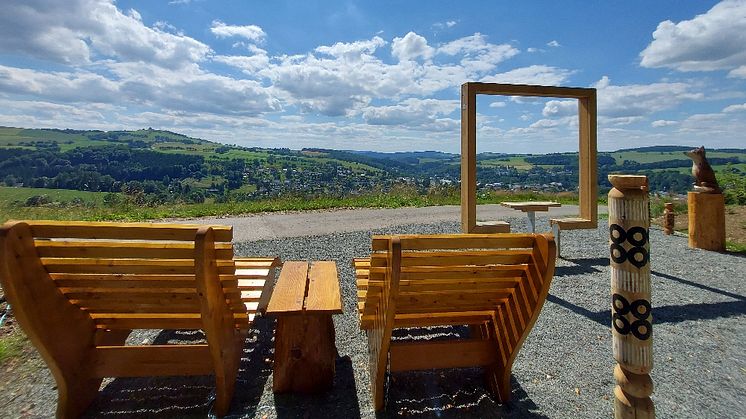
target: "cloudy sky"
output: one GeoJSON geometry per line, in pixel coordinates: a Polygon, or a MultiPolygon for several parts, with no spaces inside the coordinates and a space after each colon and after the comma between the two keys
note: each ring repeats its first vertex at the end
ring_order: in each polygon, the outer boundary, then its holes
{"type": "MultiPolygon", "coordinates": [[[[3,0],[0,18],[0,126],[90,129],[167,129],[215,141],[248,146],[301,148],[308,147],[386,151],[431,150],[459,152],[460,118],[459,86],[466,81],[593,87],[598,88],[598,138],[600,151],[662,143],[746,148],[746,0],[589,2],[305,1],[174,0],[170,1],[55,0],[3,0]]],[[[479,96],[478,103],[478,151],[542,153],[577,150],[576,102],[479,96]]]]}

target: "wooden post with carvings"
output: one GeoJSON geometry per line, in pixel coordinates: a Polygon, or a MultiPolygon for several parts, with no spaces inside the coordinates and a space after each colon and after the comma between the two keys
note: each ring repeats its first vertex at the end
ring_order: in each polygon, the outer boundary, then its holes
{"type": "Polygon", "coordinates": [[[608,194],[610,249],[610,268],[611,274],[613,355],[617,363],[614,370],[614,376],[617,384],[614,390],[615,402],[615,419],[655,418],[654,406],[650,397],[653,391],[653,384],[649,374],[652,368],[652,328],[651,289],[649,257],[649,201],[646,176],[609,175],[609,180],[614,187],[608,194]]]}
{"type": "Polygon", "coordinates": [[[675,215],[673,203],[665,203],[664,215],[663,226],[664,230],[664,234],[668,235],[672,235],[674,231],[675,219],[675,215]]]}

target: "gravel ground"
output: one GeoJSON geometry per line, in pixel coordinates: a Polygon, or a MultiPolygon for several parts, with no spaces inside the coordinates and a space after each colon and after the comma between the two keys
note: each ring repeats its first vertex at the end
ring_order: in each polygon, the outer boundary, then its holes
{"type": "MultiPolygon", "coordinates": [[[[559,259],[547,303],[514,364],[512,381],[513,401],[506,405],[496,404],[484,388],[480,369],[393,374],[388,391],[388,414],[419,417],[600,418],[613,416],[613,362],[611,349],[607,226],[601,219],[599,229],[562,232],[563,259],[559,259]]],[[[686,237],[664,236],[658,229],[651,232],[654,332],[653,398],[658,418],[746,418],[746,352],[742,343],[746,340],[746,259],[738,256],[688,249],[686,237]]],[[[339,354],[334,390],[318,397],[276,396],[271,393],[272,320],[260,319],[247,343],[230,417],[327,418],[375,417],[371,405],[367,367],[367,344],[356,317],[356,293],[351,258],[370,254],[370,232],[349,232],[325,235],[239,243],[235,246],[237,255],[280,255],[283,260],[336,260],[341,280],[345,314],[334,317],[339,354]]],[[[212,385],[210,378],[111,379],[87,414],[91,417],[204,417],[209,407],[212,385]]],[[[31,416],[52,416],[56,399],[53,383],[43,367],[36,386],[4,405],[5,396],[0,395],[0,410],[13,417],[21,415],[20,406],[31,416]],[[28,397],[33,396],[35,405],[29,409],[28,397]]],[[[391,227],[373,233],[436,233],[459,232],[456,222],[391,227]]],[[[164,332],[149,335],[135,334],[132,342],[194,341],[203,338],[195,333],[164,332]]],[[[525,217],[510,219],[514,231],[526,231],[525,217]]],[[[430,333],[459,334],[462,329],[441,328],[430,333]]],[[[546,218],[537,217],[539,229],[548,228],[546,218]]]]}

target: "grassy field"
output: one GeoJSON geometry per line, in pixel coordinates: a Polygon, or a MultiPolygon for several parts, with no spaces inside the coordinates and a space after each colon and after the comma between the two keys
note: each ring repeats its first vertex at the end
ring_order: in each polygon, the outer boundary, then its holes
{"type": "MultiPolygon", "coordinates": [[[[0,187],[0,223],[12,219],[45,219],[68,220],[113,220],[136,221],[153,220],[167,218],[186,218],[234,215],[265,212],[313,210],[335,208],[383,208],[418,207],[444,205],[459,205],[461,196],[454,189],[426,195],[419,195],[413,188],[397,188],[387,193],[376,193],[342,198],[328,197],[307,198],[303,197],[289,197],[256,201],[246,201],[217,203],[208,201],[201,204],[172,204],[149,207],[127,204],[119,204],[113,207],[105,205],[103,199],[107,193],[33,188],[7,187],[0,187]],[[25,203],[31,196],[48,195],[51,202],[41,206],[26,206],[25,203]]],[[[478,196],[478,203],[497,203],[505,201],[554,200],[567,204],[577,203],[577,195],[570,193],[550,194],[530,193],[489,192],[478,196]]]]}

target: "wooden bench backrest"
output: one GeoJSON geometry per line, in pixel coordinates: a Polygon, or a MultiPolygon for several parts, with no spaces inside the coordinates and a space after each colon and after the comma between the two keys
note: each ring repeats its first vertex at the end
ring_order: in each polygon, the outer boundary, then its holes
{"type": "MultiPolygon", "coordinates": [[[[400,285],[396,300],[396,314],[430,313],[471,310],[492,310],[499,302],[504,302],[514,292],[517,301],[525,301],[533,306],[540,294],[544,279],[553,275],[554,255],[547,255],[547,240],[543,235],[522,234],[459,235],[407,236],[396,236],[401,244],[400,285]]],[[[395,236],[373,236],[367,301],[362,315],[372,314],[377,305],[378,300],[371,300],[380,290],[389,269],[388,243],[395,236]]],[[[524,321],[530,315],[524,309],[520,316],[524,321]]],[[[526,305],[520,304],[513,307],[520,311],[526,305]]]]}
{"type": "MultiPolygon", "coordinates": [[[[129,223],[31,221],[23,223],[8,223],[3,228],[17,236],[22,247],[15,252],[27,261],[35,260],[44,268],[36,273],[44,277],[39,279],[53,284],[69,303],[88,315],[96,324],[96,328],[202,328],[201,309],[195,274],[195,237],[200,225],[129,223]]],[[[245,327],[249,321],[237,287],[232,244],[232,227],[212,226],[214,241],[214,258],[222,290],[229,307],[234,314],[236,324],[245,327]]],[[[13,263],[17,260],[11,255],[5,255],[4,263],[13,263]]]]}

